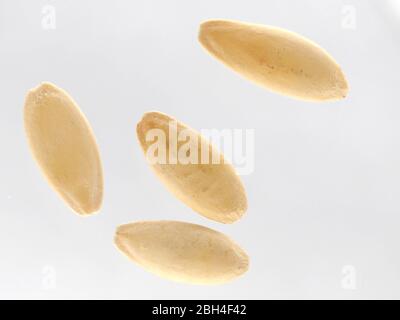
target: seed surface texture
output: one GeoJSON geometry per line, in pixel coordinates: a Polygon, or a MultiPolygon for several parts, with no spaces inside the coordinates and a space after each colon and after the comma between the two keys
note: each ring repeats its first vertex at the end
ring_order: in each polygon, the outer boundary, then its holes
{"type": "Polygon", "coordinates": [[[221,223],[232,223],[240,219],[247,210],[247,200],[245,191],[242,183],[231,164],[227,162],[223,155],[216,150],[208,141],[197,132],[186,125],[165,114],[158,112],[150,112],[145,114],[137,126],[137,135],[142,148],[151,167],[161,181],[169,191],[184,203],[195,211],[208,218],[221,223]]]}
{"type": "Polygon", "coordinates": [[[114,240],[118,249],[130,259],[148,271],[166,279],[185,283],[211,285],[224,283],[233,280],[247,271],[249,263],[249,259],[246,253],[226,235],[208,228],[199,225],[175,221],[144,221],[119,226],[116,231],[114,240]]]}
{"type": "Polygon", "coordinates": [[[345,76],[340,67],[326,51],[315,43],[298,34],[276,27],[226,20],[210,20],[201,24],[199,34],[199,40],[202,45],[209,53],[227,66],[248,79],[274,92],[294,98],[310,101],[327,101],[343,99],[348,93],[348,85],[345,76]]]}
{"type": "Polygon", "coordinates": [[[24,112],[24,122],[27,139],[34,158],[50,184],[71,208],[80,215],[87,215],[97,212],[101,207],[103,192],[103,173],[97,144],[90,125],[76,103],[65,91],[49,83],[44,83],[29,91],[26,98],[24,112]]]}

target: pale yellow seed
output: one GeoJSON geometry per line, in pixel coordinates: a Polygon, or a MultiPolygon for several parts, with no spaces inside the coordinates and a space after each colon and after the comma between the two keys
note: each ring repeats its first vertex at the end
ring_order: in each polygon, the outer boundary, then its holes
{"type": "Polygon", "coordinates": [[[130,259],[148,271],[169,280],[194,284],[219,284],[231,281],[244,273],[248,270],[249,259],[246,253],[226,235],[205,227],[193,224],[175,221],[144,221],[118,226],[114,240],[118,249],[130,259]]]}
{"type": "Polygon", "coordinates": [[[33,156],[50,184],[71,208],[80,215],[86,215],[94,213],[100,209],[103,193],[103,176],[99,153],[93,132],[87,120],[71,97],[63,90],[50,83],[44,83],[29,91],[26,98],[24,112],[25,131],[33,156]]]}
{"type": "Polygon", "coordinates": [[[227,20],[211,20],[200,24],[199,41],[208,52],[227,66],[250,80],[274,92],[291,97],[309,101],[325,101],[343,99],[348,93],[348,86],[345,76],[340,67],[326,51],[313,42],[295,33],[275,27],[227,20]]]}
{"type": "MultiPolygon", "coordinates": [[[[158,162],[150,164],[157,176],[169,191],[184,203],[195,211],[208,218],[223,223],[232,223],[240,219],[247,210],[247,199],[243,185],[234,168],[212,145],[196,131],[168,115],[157,112],[150,112],[145,114],[137,126],[137,135],[142,148],[146,154],[151,146],[154,145],[154,141],[145,138],[153,130],[161,130],[165,135],[167,162],[162,164],[158,162]],[[189,133],[193,138],[188,140],[186,144],[192,144],[193,149],[197,149],[198,159],[197,163],[182,163],[174,148],[170,148],[171,140],[175,136],[179,136],[182,132],[189,133]],[[206,163],[200,156],[202,152],[206,153],[210,162],[206,163]],[[177,156],[177,161],[173,162],[173,157],[169,157],[171,149],[173,155],[177,156]],[[219,163],[213,163],[212,156],[219,159],[219,163]],[[170,123],[177,123],[176,128],[171,128],[170,123]],[[196,140],[197,144],[193,146],[196,140]]],[[[179,142],[177,147],[178,153],[184,142],[179,142]]]]}

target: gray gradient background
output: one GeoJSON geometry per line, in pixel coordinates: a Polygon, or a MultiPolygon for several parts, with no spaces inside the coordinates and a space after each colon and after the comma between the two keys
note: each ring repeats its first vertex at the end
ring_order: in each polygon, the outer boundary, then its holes
{"type": "Polygon", "coordinates": [[[400,1],[312,0],[193,1],[181,0],[89,1],[67,0],[0,0],[0,136],[1,150],[0,183],[0,298],[128,298],[132,299],[245,298],[400,298],[400,111],[399,104],[400,36],[400,1]],[[147,166],[135,137],[135,125],[144,112],[154,109],[168,113],[196,128],[231,128],[256,129],[256,160],[254,173],[243,178],[249,198],[248,215],[236,224],[227,226],[212,222],[194,213],[168,193],[147,166]],[[351,87],[350,96],[343,101],[325,104],[308,103],[273,94],[242,79],[205,53],[197,41],[198,24],[208,18],[228,18],[274,25],[290,29],[314,40],[330,52],[344,69],[351,87]],[[31,157],[25,140],[22,117],[25,92],[46,79],[70,92],[90,120],[99,144],[105,171],[105,196],[102,213],[90,218],[81,218],[73,214],[49,187],[31,157]],[[247,250],[251,258],[251,268],[245,276],[229,284],[215,287],[190,286],[166,281],[146,272],[129,261],[114,248],[112,241],[115,225],[141,219],[177,219],[202,224],[227,233],[247,250]],[[56,6],[56,30],[42,30],[42,7],[48,4],[56,6]],[[347,290],[342,285],[343,277],[342,268],[347,265],[355,266],[356,290],[347,290]],[[356,6],[356,29],[347,29],[342,26],[344,5],[356,6]],[[56,272],[56,287],[45,287],[47,265],[56,272]]]}

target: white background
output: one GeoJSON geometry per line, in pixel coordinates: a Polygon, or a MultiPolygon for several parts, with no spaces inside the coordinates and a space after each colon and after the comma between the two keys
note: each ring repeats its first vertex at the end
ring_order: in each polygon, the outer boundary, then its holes
{"type": "Polygon", "coordinates": [[[400,44],[400,0],[384,1],[254,0],[250,1],[214,0],[191,1],[183,0],[88,1],[68,0],[0,0],[0,142],[1,146],[0,187],[0,298],[76,298],[179,299],[202,298],[236,299],[299,298],[400,298],[400,100],[399,96],[400,44]],[[249,200],[248,216],[233,225],[221,225],[199,216],[169,194],[148,168],[136,139],[135,125],[145,111],[154,109],[167,113],[199,129],[255,129],[255,171],[243,177],[249,200]],[[226,18],[279,26],[299,33],[315,41],[331,53],[342,67],[350,83],[350,95],[343,101],[324,104],[308,103],[273,94],[243,79],[206,54],[197,41],[198,23],[211,18],[226,18]],[[32,159],[25,140],[22,117],[24,97],[27,90],[38,85],[42,81],[50,81],[71,93],[91,123],[99,143],[105,174],[105,195],[103,209],[97,216],[81,218],[71,212],[48,185],[32,159]],[[112,240],[115,227],[122,223],[145,219],[175,219],[198,223],[223,231],[247,250],[251,258],[251,267],[247,274],[232,283],[214,287],[193,286],[166,281],[146,272],[129,261],[115,249],[112,240]],[[56,29],[47,30],[42,27],[42,10],[48,4],[56,9],[56,29]]]}

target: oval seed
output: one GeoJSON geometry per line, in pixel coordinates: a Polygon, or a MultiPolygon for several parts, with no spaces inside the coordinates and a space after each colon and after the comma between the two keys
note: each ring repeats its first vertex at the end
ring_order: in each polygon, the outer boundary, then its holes
{"type": "Polygon", "coordinates": [[[33,156],[50,184],[71,208],[77,213],[81,215],[91,214],[99,210],[101,205],[103,192],[103,179],[102,168],[95,138],[88,122],[73,99],[63,90],[50,83],[44,83],[29,91],[26,98],[24,112],[25,131],[33,156]]]}
{"type": "Polygon", "coordinates": [[[230,281],[246,272],[249,264],[249,259],[246,253],[226,235],[208,228],[198,225],[175,221],[146,221],[122,225],[117,228],[114,240],[117,247],[123,254],[148,271],[166,279],[195,284],[218,284],[230,281]]]}
{"type": "Polygon", "coordinates": [[[247,201],[244,188],[234,169],[212,145],[197,132],[167,115],[157,112],[150,112],[145,114],[137,126],[137,136],[148,161],[156,174],[170,192],[195,211],[208,218],[223,223],[232,223],[241,218],[247,209],[247,201]]]}
{"type": "Polygon", "coordinates": [[[346,97],[348,90],[348,84],[340,67],[326,51],[313,42],[295,33],[275,27],[227,20],[211,20],[200,24],[199,41],[208,52],[226,65],[246,78],[275,92],[295,98],[312,101],[322,101],[337,100],[346,97]]]}

